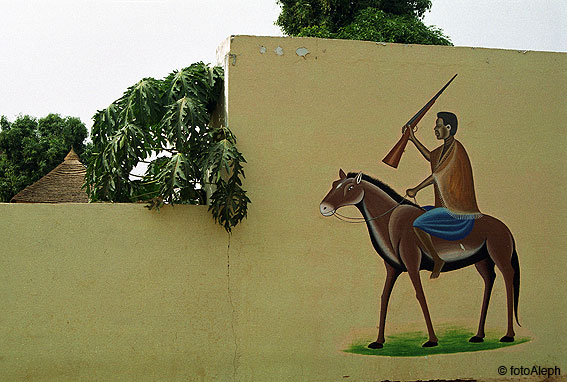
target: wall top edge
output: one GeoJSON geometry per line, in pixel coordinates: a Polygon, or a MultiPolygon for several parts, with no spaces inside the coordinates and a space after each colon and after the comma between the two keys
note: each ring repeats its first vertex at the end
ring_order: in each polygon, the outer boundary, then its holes
{"type": "Polygon", "coordinates": [[[59,208],[74,208],[93,209],[97,208],[110,209],[136,209],[141,211],[145,211],[149,213],[159,213],[163,211],[174,210],[184,210],[193,209],[206,211],[209,206],[207,205],[194,205],[186,204],[166,205],[161,207],[160,210],[155,209],[151,210],[147,210],[147,203],[124,203],[102,202],[95,202],[91,203],[0,203],[0,208],[28,209],[59,208]]]}
{"type": "Polygon", "coordinates": [[[225,39],[217,49],[218,53],[222,46],[222,51],[228,53],[230,45],[236,40],[247,40],[252,39],[263,40],[268,39],[272,40],[293,41],[318,41],[342,44],[363,45],[372,45],[398,47],[408,47],[422,49],[443,49],[466,50],[476,50],[502,52],[514,52],[526,54],[528,53],[547,54],[554,54],[565,55],[567,52],[555,51],[544,51],[524,49],[513,49],[495,48],[471,46],[452,46],[432,45],[410,44],[355,40],[327,39],[311,37],[277,36],[236,35],[231,35],[225,39]]]}

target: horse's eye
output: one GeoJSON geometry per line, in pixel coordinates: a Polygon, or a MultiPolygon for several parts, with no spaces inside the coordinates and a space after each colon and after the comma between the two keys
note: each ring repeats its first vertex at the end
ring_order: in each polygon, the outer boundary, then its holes
{"type": "Polygon", "coordinates": [[[347,191],[350,191],[355,187],[351,185],[351,186],[348,187],[347,191]]]}

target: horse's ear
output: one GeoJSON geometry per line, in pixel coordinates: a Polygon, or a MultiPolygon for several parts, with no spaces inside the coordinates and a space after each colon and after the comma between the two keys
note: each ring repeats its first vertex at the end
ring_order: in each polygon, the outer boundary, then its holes
{"type": "Polygon", "coordinates": [[[356,179],[356,184],[360,184],[360,183],[362,179],[362,174],[363,176],[362,172],[359,172],[357,175],[355,181],[356,179]]]}
{"type": "Polygon", "coordinates": [[[340,179],[345,179],[346,177],[346,175],[342,169],[339,170],[339,175],[340,179]]]}

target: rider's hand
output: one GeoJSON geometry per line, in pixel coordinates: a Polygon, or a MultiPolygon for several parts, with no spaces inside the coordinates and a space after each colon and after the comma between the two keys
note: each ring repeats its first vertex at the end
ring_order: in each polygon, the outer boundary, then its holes
{"type": "Polygon", "coordinates": [[[409,124],[407,125],[405,125],[402,129],[402,134],[405,133],[406,129],[410,128],[409,129],[409,139],[413,142],[415,142],[415,136],[414,131],[409,124]]]}
{"type": "Polygon", "coordinates": [[[411,188],[406,190],[406,194],[408,197],[415,198],[416,194],[417,194],[418,190],[414,188],[411,188]]]}

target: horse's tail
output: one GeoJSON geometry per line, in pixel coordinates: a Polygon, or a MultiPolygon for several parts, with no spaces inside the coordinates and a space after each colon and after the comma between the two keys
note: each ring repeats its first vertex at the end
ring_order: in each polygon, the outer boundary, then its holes
{"type": "Polygon", "coordinates": [[[520,270],[517,251],[515,242],[513,239],[513,251],[511,259],[511,264],[513,268],[514,272],[513,280],[514,296],[514,311],[517,324],[521,326],[518,319],[518,305],[519,299],[520,277],[520,270]]]}

